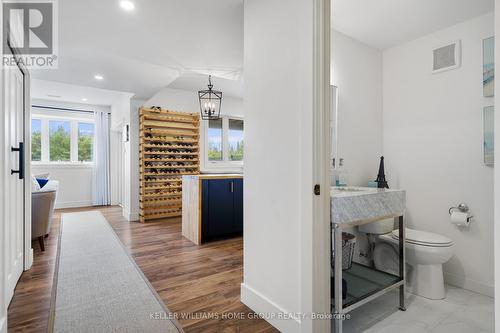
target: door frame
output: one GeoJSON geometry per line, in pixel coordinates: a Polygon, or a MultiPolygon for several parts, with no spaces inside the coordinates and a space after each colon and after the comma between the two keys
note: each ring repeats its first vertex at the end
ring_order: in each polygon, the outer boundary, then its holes
{"type": "Polygon", "coordinates": [[[23,104],[24,114],[23,118],[24,122],[24,138],[23,136],[25,150],[24,151],[25,170],[24,187],[24,266],[24,272],[30,269],[33,263],[33,252],[31,238],[31,217],[32,211],[31,207],[32,199],[31,190],[32,192],[31,179],[31,87],[31,79],[29,70],[21,64],[19,68],[23,75],[24,105],[23,104]]]}
{"type": "MultiPolygon", "coordinates": [[[[317,44],[314,48],[315,56],[314,61],[313,80],[316,87],[314,91],[313,124],[313,175],[315,182],[321,186],[321,195],[315,197],[313,205],[313,313],[331,313],[330,288],[330,240],[331,236],[330,219],[330,156],[332,144],[330,134],[331,114],[330,110],[331,100],[331,79],[331,0],[316,0],[318,3],[315,14],[315,40],[317,44]]],[[[331,320],[318,320],[313,323],[313,332],[330,332],[331,320]]]]}
{"type": "MultiPolygon", "coordinates": [[[[31,106],[30,83],[30,75],[29,71],[21,62],[17,62],[17,66],[23,75],[23,123],[24,127],[23,140],[25,149],[24,150],[24,159],[25,163],[24,168],[25,172],[25,176],[23,180],[24,196],[24,218],[23,238],[24,242],[23,249],[23,270],[26,271],[31,268],[33,261],[33,250],[31,244],[31,106]]],[[[8,47],[9,47],[11,53],[15,58],[19,58],[19,53],[14,50],[9,43],[8,47]]]]}
{"type": "MultiPolygon", "coordinates": [[[[26,165],[25,166],[25,175],[31,175],[31,130],[30,121],[25,121],[31,119],[30,96],[30,78],[29,71],[25,68],[19,68],[24,76],[24,126],[25,156],[26,165]]],[[[24,232],[23,267],[25,271],[31,267],[33,258],[31,246],[31,182],[24,181],[24,188],[25,196],[24,213],[25,217],[24,222],[24,232]]],[[[5,275],[6,267],[5,257],[0,254],[0,333],[7,332],[7,306],[5,298],[6,296],[6,277],[5,275]]],[[[4,254],[5,242],[5,230],[4,215],[0,215],[0,252],[4,254]]],[[[0,104],[3,110],[4,99],[4,67],[3,62],[0,65],[0,104]]],[[[5,188],[5,180],[6,164],[0,160],[0,188],[5,188]]],[[[0,212],[4,212],[5,200],[6,193],[0,190],[0,212]]],[[[0,154],[5,155],[5,137],[0,134],[0,154]]],[[[5,124],[5,112],[0,113],[0,128],[4,128],[5,124]]],[[[3,43],[0,43],[0,55],[4,54],[3,43]]],[[[0,36],[2,36],[4,26],[0,24],[0,36]]],[[[0,6],[0,18],[3,14],[3,6],[0,6]]]]}

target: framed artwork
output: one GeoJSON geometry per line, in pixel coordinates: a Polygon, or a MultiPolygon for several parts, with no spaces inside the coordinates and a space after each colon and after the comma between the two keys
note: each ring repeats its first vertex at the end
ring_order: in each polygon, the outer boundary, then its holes
{"type": "Polygon", "coordinates": [[[484,138],[483,147],[484,145],[484,163],[487,165],[494,166],[494,106],[488,106],[483,109],[484,138]]]}
{"type": "Polygon", "coordinates": [[[494,36],[483,40],[483,97],[494,97],[494,36]]]}

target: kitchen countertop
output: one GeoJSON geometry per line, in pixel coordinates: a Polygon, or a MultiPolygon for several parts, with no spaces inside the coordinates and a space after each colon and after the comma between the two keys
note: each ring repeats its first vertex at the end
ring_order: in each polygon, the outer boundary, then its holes
{"type": "Polygon", "coordinates": [[[239,174],[233,173],[227,174],[222,173],[218,174],[202,174],[196,175],[182,176],[185,177],[189,177],[201,179],[214,179],[233,178],[243,178],[243,174],[239,174]]]}

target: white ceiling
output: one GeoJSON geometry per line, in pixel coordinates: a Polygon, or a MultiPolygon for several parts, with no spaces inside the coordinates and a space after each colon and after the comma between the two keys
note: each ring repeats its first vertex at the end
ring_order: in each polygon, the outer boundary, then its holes
{"type": "MultiPolygon", "coordinates": [[[[206,75],[204,75],[193,73],[189,73],[191,74],[186,74],[180,77],[169,85],[169,89],[170,88],[192,91],[194,92],[203,89],[207,89],[208,79],[206,75]]],[[[234,80],[217,77],[212,77],[213,90],[223,91],[223,96],[240,97],[240,99],[243,95],[243,80],[234,80]]]]}
{"type": "Polygon", "coordinates": [[[494,10],[494,0],[332,0],[332,28],[364,43],[379,49],[385,49],[414,39],[494,10]]]}
{"type": "Polygon", "coordinates": [[[108,106],[116,104],[117,100],[121,100],[124,98],[129,99],[133,96],[129,93],[128,93],[76,85],[51,81],[47,81],[36,79],[31,80],[31,97],[34,99],[40,99],[59,102],[67,102],[84,104],[108,106]]]}
{"type": "MultiPolygon", "coordinates": [[[[59,0],[59,70],[36,70],[31,74],[34,78],[133,93],[136,98],[146,99],[175,80],[181,78],[179,85],[189,86],[186,82],[193,77],[192,73],[211,73],[216,76],[240,80],[243,63],[243,0],[219,0],[215,1],[197,0],[133,0],[136,10],[129,12],[122,10],[119,5],[120,0],[59,0]],[[104,76],[104,80],[98,82],[94,78],[95,73],[104,76]]],[[[197,81],[193,81],[190,88],[197,90],[206,86],[193,87],[197,81]]]]}

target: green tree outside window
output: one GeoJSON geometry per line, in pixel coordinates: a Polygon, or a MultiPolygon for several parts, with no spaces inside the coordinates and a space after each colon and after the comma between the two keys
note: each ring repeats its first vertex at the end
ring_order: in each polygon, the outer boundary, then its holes
{"type": "Polygon", "coordinates": [[[31,139],[32,157],[32,161],[41,161],[41,120],[39,119],[32,119],[32,130],[31,139]]]}
{"type": "Polygon", "coordinates": [[[65,121],[49,121],[49,129],[50,161],[71,161],[71,144],[70,129],[69,122],[65,121]]]}

